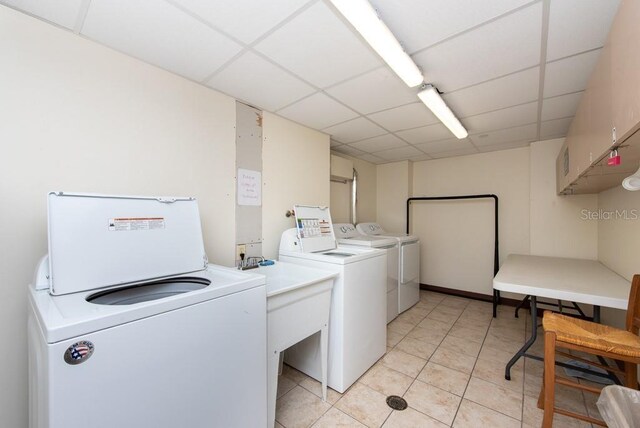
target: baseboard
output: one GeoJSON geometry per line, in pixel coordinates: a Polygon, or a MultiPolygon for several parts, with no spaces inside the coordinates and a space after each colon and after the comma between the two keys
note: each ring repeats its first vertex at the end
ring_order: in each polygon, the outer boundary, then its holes
{"type": "MultiPolygon", "coordinates": [[[[449,288],[426,284],[420,284],[420,289],[424,290],[431,291],[454,296],[463,297],[481,301],[492,302],[492,295],[487,295],[479,293],[449,288]]],[[[514,299],[510,298],[501,297],[500,301],[502,305],[512,306],[514,307],[521,303],[521,300],[514,299]]],[[[529,308],[528,304],[524,307],[527,309],[529,308]]]]}

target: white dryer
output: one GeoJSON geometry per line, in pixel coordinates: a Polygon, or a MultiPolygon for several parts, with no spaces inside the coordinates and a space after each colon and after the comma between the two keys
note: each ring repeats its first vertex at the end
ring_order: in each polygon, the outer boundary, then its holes
{"type": "MultiPolygon", "coordinates": [[[[317,268],[337,273],[332,294],[329,325],[328,368],[328,385],[335,390],[342,393],[372,366],[386,351],[386,251],[360,247],[345,247],[337,245],[333,231],[329,209],[325,207],[295,206],[296,222],[297,226],[282,233],[278,260],[317,268]]],[[[319,339],[315,334],[285,351],[285,362],[316,379],[321,380],[319,339]]]]}
{"type": "Polygon", "coordinates": [[[393,238],[386,238],[369,235],[364,235],[357,231],[355,226],[349,223],[333,224],[334,233],[336,237],[338,244],[342,246],[355,246],[382,249],[387,251],[387,324],[397,317],[399,313],[398,300],[399,276],[399,244],[397,240],[393,238]]]}
{"type": "Polygon", "coordinates": [[[61,428],[80,424],[97,428],[251,426],[267,426],[266,373],[266,295],[264,276],[240,272],[234,269],[208,265],[203,243],[197,202],[190,198],[113,197],[109,196],[51,193],[48,202],[49,254],[41,260],[29,291],[28,335],[29,351],[29,412],[31,428],[61,428]]]}
{"type": "Polygon", "coordinates": [[[420,260],[420,242],[418,237],[414,235],[400,234],[386,232],[378,223],[361,223],[356,226],[357,231],[363,234],[384,237],[395,238],[399,244],[399,300],[399,314],[410,308],[418,302],[420,298],[419,292],[420,260]]]}

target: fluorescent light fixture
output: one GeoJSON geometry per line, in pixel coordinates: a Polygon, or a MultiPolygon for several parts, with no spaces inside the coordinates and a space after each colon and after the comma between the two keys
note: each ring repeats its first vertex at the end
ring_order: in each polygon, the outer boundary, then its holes
{"type": "Polygon", "coordinates": [[[626,190],[632,191],[636,191],[640,190],[640,167],[634,174],[628,177],[623,180],[622,185],[626,190]]]}
{"type": "Polygon", "coordinates": [[[468,132],[462,125],[458,119],[449,108],[441,97],[436,88],[431,85],[425,85],[423,90],[417,94],[419,98],[458,139],[462,139],[468,137],[468,132]]]}
{"type": "Polygon", "coordinates": [[[375,10],[367,0],[329,0],[337,9],[351,24],[402,80],[411,88],[420,85],[424,79],[421,72],[411,58],[404,50],[389,28],[380,20],[375,10]]]}

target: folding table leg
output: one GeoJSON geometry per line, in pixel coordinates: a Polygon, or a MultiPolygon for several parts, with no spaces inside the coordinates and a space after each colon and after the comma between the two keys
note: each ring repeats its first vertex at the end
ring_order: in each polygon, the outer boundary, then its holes
{"type": "Polygon", "coordinates": [[[522,347],[517,352],[507,364],[505,370],[505,380],[511,380],[510,371],[512,367],[521,357],[525,356],[527,350],[532,346],[535,341],[537,337],[537,303],[536,296],[530,296],[530,301],[532,324],[532,332],[531,336],[522,347]]]}

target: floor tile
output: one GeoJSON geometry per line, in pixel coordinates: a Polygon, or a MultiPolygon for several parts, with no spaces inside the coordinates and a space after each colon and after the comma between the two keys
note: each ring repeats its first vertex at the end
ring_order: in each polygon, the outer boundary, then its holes
{"type": "Polygon", "coordinates": [[[500,386],[522,393],[524,380],[524,363],[521,358],[510,370],[510,380],[505,380],[505,365],[501,361],[481,359],[479,358],[476,363],[472,375],[474,377],[488,381],[500,386]]]}
{"type": "Polygon", "coordinates": [[[360,378],[359,382],[381,393],[386,396],[393,395],[402,396],[410,386],[414,379],[411,377],[397,371],[389,368],[381,364],[375,364],[365,375],[360,378]]]}
{"type": "Polygon", "coordinates": [[[415,356],[425,359],[429,359],[433,353],[437,349],[437,345],[422,340],[414,339],[409,337],[405,337],[396,345],[396,349],[415,356]]]}
{"type": "Polygon", "coordinates": [[[469,304],[470,300],[465,298],[461,298],[453,296],[448,296],[443,300],[441,301],[440,305],[448,307],[463,309],[467,307],[469,304]]]}
{"type": "Polygon", "coordinates": [[[365,426],[356,420],[334,407],[333,407],[322,416],[313,426],[313,428],[333,428],[337,427],[344,428],[364,428],[365,426]]]}
{"type": "Polygon", "coordinates": [[[439,345],[444,338],[446,337],[447,333],[445,332],[424,328],[417,326],[412,331],[407,334],[407,337],[420,340],[437,345],[439,345]]]}
{"type": "Polygon", "coordinates": [[[427,360],[405,353],[394,348],[394,349],[382,358],[381,363],[387,367],[395,370],[415,378],[426,364],[427,360]]]}
{"type": "MultiPolygon", "coordinates": [[[[544,411],[537,407],[537,398],[524,396],[523,415],[523,421],[526,425],[522,426],[527,426],[540,427],[542,422],[544,411]]],[[[579,428],[590,428],[591,424],[576,419],[561,415],[555,414],[553,422],[554,427],[579,428]]]]}
{"type": "Polygon", "coordinates": [[[284,428],[281,424],[276,421],[275,423],[275,427],[273,428],[284,428]]]}
{"type": "Polygon", "coordinates": [[[471,341],[482,343],[485,338],[487,330],[486,328],[473,328],[468,326],[454,325],[448,334],[452,336],[471,341]]]}
{"type": "Polygon", "coordinates": [[[498,386],[492,383],[472,377],[465,393],[464,398],[516,419],[520,420],[522,416],[522,404],[523,398],[522,394],[506,388],[498,386]]]}
{"type": "Polygon", "coordinates": [[[510,353],[485,344],[482,347],[478,356],[478,358],[488,360],[497,361],[505,365],[511,360],[515,353],[510,353]]]}
{"type": "Polygon", "coordinates": [[[396,332],[388,329],[387,333],[387,337],[386,342],[388,347],[393,347],[397,345],[400,340],[402,340],[405,335],[396,332]]]}
{"type": "Polygon", "coordinates": [[[435,363],[469,374],[472,372],[476,359],[473,357],[462,354],[443,347],[439,347],[429,360],[435,363]]]}
{"type": "Polygon", "coordinates": [[[494,335],[488,333],[484,342],[484,346],[490,346],[496,349],[501,349],[505,352],[514,354],[524,345],[525,341],[524,336],[521,340],[517,341],[500,338],[494,335]]]}
{"type": "Polygon", "coordinates": [[[397,316],[401,321],[409,323],[415,326],[427,316],[430,311],[424,308],[418,307],[414,307],[397,316]]]}
{"type": "Polygon", "coordinates": [[[447,323],[431,318],[430,319],[428,314],[426,318],[418,324],[418,327],[424,328],[435,332],[447,334],[451,328],[451,324],[447,323]]]}
{"type": "Polygon", "coordinates": [[[287,428],[309,427],[325,413],[331,406],[331,405],[323,401],[318,397],[300,386],[297,386],[290,391],[278,400],[276,404],[276,420],[287,428]]]}
{"type": "Polygon", "coordinates": [[[397,318],[388,324],[388,330],[390,330],[400,334],[405,335],[415,327],[415,325],[407,322],[405,322],[397,318]]]}
{"type": "Polygon", "coordinates": [[[510,417],[496,411],[490,409],[468,400],[463,399],[453,424],[454,428],[498,427],[501,428],[520,428],[521,424],[519,420],[510,417]]]}
{"type": "Polygon", "coordinates": [[[430,384],[459,396],[463,395],[470,377],[469,375],[432,362],[430,360],[418,376],[417,379],[426,383],[430,384]]]}
{"type": "Polygon", "coordinates": [[[431,385],[416,380],[411,386],[404,397],[407,401],[409,406],[439,421],[448,425],[452,423],[461,398],[455,395],[431,385]]]}
{"type": "Polygon", "coordinates": [[[481,348],[481,344],[477,342],[474,342],[464,339],[449,335],[441,342],[440,347],[446,348],[460,353],[466,355],[473,357],[477,357],[481,348]]]}
{"type": "Polygon", "coordinates": [[[516,341],[520,342],[524,344],[526,338],[524,329],[516,328],[504,327],[500,327],[490,326],[487,332],[488,336],[494,336],[500,339],[507,340],[516,341]]]}
{"type": "MultiPolygon", "coordinates": [[[[320,398],[322,398],[322,386],[320,382],[312,378],[308,377],[299,384],[299,385],[320,398]]],[[[343,395],[327,386],[327,402],[334,405],[341,397],[343,395]]]]}
{"type": "Polygon", "coordinates": [[[297,385],[294,381],[283,375],[278,377],[277,394],[277,398],[279,398],[288,392],[292,389],[297,385]]]}
{"type": "Polygon", "coordinates": [[[309,376],[307,376],[307,375],[290,366],[286,364],[283,365],[283,370],[282,375],[287,377],[291,380],[293,380],[296,384],[302,381],[309,376]]]}
{"type": "Polygon", "coordinates": [[[428,314],[425,320],[433,320],[441,322],[446,324],[450,327],[455,323],[459,316],[459,314],[452,314],[441,312],[436,309],[428,314]]]}
{"type": "Polygon", "coordinates": [[[447,428],[449,425],[444,424],[409,407],[403,411],[393,411],[383,426],[383,428],[447,428]]]}
{"type": "Polygon", "coordinates": [[[380,427],[389,415],[392,410],[386,403],[386,396],[360,383],[356,383],[336,404],[335,407],[362,423],[369,427],[380,427]]]}

